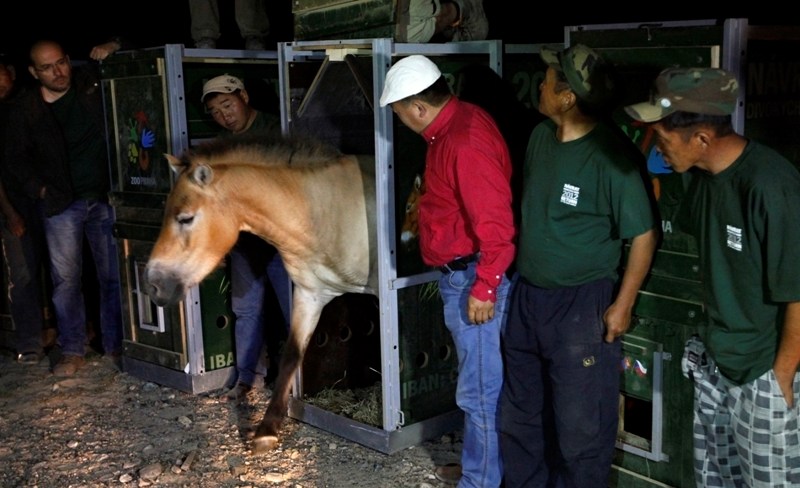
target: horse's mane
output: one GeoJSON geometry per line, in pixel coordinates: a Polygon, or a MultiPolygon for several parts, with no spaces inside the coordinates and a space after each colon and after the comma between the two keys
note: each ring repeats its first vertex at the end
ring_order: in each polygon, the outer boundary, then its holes
{"type": "Polygon", "coordinates": [[[337,148],[329,144],[313,138],[304,136],[285,136],[275,131],[263,131],[255,130],[240,135],[220,137],[200,144],[185,153],[181,159],[184,164],[188,165],[190,158],[201,157],[211,165],[215,161],[231,162],[225,156],[234,153],[245,153],[252,154],[255,159],[248,158],[241,162],[249,164],[257,164],[261,161],[267,161],[299,167],[316,166],[328,163],[342,156],[342,152],[337,148]]]}

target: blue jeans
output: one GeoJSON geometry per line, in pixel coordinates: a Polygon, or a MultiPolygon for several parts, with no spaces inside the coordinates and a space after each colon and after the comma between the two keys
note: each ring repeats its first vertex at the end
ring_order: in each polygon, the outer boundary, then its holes
{"type": "Polygon", "coordinates": [[[49,252],[53,287],[53,301],[59,334],[59,343],[64,355],[85,356],[87,337],[86,313],[82,283],[84,237],[89,245],[94,262],[99,288],[100,324],[103,352],[109,354],[122,352],[122,333],[121,294],[117,247],[112,231],[114,220],[113,207],[101,201],[80,199],[75,201],[61,213],[44,219],[45,233],[49,252]]]}
{"type": "Polygon", "coordinates": [[[444,273],[439,280],[439,289],[444,305],[444,322],[452,336],[458,357],[458,373],[456,403],[465,414],[464,437],[462,456],[462,476],[457,488],[491,488],[500,486],[503,473],[503,465],[499,450],[496,418],[498,402],[503,380],[503,365],[500,346],[500,335],[507,316],[507,304],[511,283],[505,276],[497,290],[494,319],[481,325],[470,324],[467,315],[467,302],[475,277],[476,263],[469,263],[467,270],[444,273]]]}
{"type": "Polygon", "coordinates": [[[603,315],[613,299],[614,283],[610,280],[600,280],[572,287],[548,289],[538,287],[519,277],[512,293],[507,324],[503,333],[503,355],[506,371],[500,403],[500,443],[505,466],[505,487],[510,488],[544,487],[585,488],[606,488],[614,454],[619,415],[618,410],[621,354],[621,340],[605,344],[603,315]]]}
{"type": "Polygon", "coordinates": [[[282,318],[281,326],[288,330],[291,293],[290,280],[280,256],[272,246],[252,234],[243,233],[230,253],[231,270],[232,310],[235,316],[234,332],[236,364],[236,381],[252,386],[258,376],[266,378],[267,366],[264,360],[266,310],[264,299],[268,288],[268,278],[277,296],[282,318]]]}
{"type": "Polygon", "coordinates": [[[19,238],[10,232],[4,222],[2,226],[2,242],[8,280],[8,293],[10,313],[15,328],[15,346],[17,353],[43,353],[42,335],[44,320],[43,312],[44,294],[42,279],[42,266],[45,255],[45,247],[42,223],[34,201],[25,199],[14,200],[13,204],[15,209],[25,221],[26,232],[19,238]]]}

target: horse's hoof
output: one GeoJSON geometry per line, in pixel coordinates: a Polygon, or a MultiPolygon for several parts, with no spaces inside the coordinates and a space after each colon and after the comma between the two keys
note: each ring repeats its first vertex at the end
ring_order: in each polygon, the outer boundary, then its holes
{"type": "Polygon", "coordinates": [[[278,436],[269,435],[267,436],[257,437],[253,439],[253,454],[262,454],[272,450],[276,448],[278,444],[278,436]]]}

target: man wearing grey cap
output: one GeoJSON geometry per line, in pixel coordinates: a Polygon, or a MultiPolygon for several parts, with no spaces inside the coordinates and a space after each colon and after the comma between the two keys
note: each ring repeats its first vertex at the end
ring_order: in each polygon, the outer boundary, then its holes
{"type": "Polygon", "coordinates": [[[510,180],[512,169],[509,150],[493,119],[480,107],[460,100],[454,96],[436,64],[425,56],[413,55],[397,61],[388,72],[380,100],[381,107],[389,106],[406,126],[423,137],[427,144],[424,192],[419,201],[419,241],[423,262],[442,271],[438,286],[444,305],[444,322],[452,336],[458,359],[456,402],[465,415],[463,448],[460,466],[441,466],[436,469],[437,479],[458,483],[458,488],[495,488],[500,486],[503,470],[497,438],[496,413],[503,367],[500,351],[500,332],[506,317],[506,305],[511,283],[506,273],[514,257],[515,228],[511,200],[510,180]]]}
{"type": "Polygon", "coordinates": [[[697,239],[708,322],[699,335],[688,340],[682,363],[683,372],[694,384],[694,468],[697,487],[800,487],[800,432],[798,428],[800,385],[800,272],[800,174],[790,162],[774,150],[735,133],[730,119],[739,100],[738,82],[733,74],[716,68],[668,68],[658,75],[651,100],[626,107],[627,113],[636,120],[649,123],[657,136],[656,147],[672,170],[682,173],[692,170],[693,177],[678,214],[678,225],[697,239]]]}
{"type": "Polygon", "coordinates": [[[628,330],[638,290],[647,274],[657,242],[655,211],[643,179],[644,156],[610,119],[610,108],[615,100],[616,86],[612,66],[590,47],[579,44],[564,50],[542,47],[541,56],[548,66],[544,80],[540,86],[539,111],[549,118],[536,126],[530,137],[523,173],[522,216],[517,259],[518,280],[511,297],[508,321],[503,334],[503,357],[506,369],[500,403],[500,440],[508,488],[559,486],[574,488],[607,487],[617,437],[621,342],[620,337],[628,330]],[[622,261],[624,244],[631,243],[627,262],[622,261]]]}

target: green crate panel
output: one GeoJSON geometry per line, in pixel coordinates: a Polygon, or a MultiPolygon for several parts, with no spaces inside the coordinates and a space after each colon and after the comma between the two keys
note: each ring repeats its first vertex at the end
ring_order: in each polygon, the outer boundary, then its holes
{"type": "Polygon", "coordinates": [[[436,281],[403,289],[398,292],[398,308],[400,312],[400,353],[401,369],[400,374],[401,396],[401,404],[407,424],[424,420],[457,409],[455,402],[458,363],[454,346],[449,332],[444,324],[443,313],[443,304],[439,295],[436,281]]]}
{"type": "Polygon", "coordinates": [[[395,28],[395,7],[394,2],[385,0],[364,0],[347,2],[301,11],[296,11],[294,15],[294,34],[295,40],[371,38],[372,37],[393,37],[395,28]],[[365,35],[370,32],[374,35],[365,35]]]}

